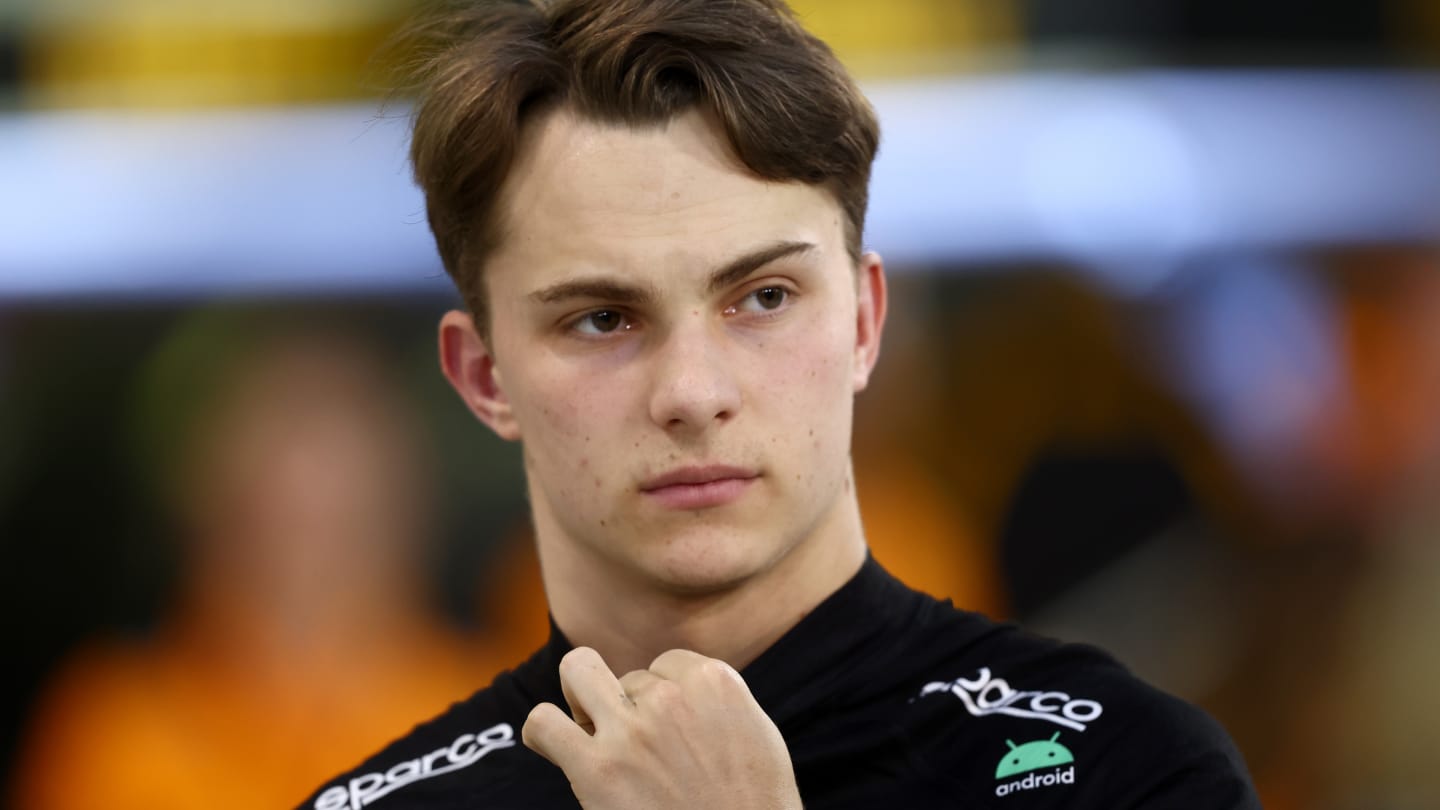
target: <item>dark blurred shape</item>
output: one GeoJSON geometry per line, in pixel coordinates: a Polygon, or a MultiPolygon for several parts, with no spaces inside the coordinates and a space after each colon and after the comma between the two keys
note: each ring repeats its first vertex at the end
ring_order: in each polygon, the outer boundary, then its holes
{"type": "Polygon", "coordinates": [[[1022,620],[1117,559],[1186,519],[1193,511],[1188,487],[1171,461],[1152,447],[1051,447],[1034,459],[1022,476],[999,534],[1001,570],[1016,616],[1022,620]]]}
{"type": "Polygon", "coordinates": [[[1022,14],[1029,40],[1038,45],[1072,42],[1078,40],[1107,45],[1154,47],[1177,40],[1183,17],[1184,2],[1157,3],[1146,0],[1023,0],[1025,10],[1022,14]]]}
{"type": "Polygon", "coordinates": [[[1273,64],[1277,63],[1316,64],[1382,63],[1392,61],[1398,34],[1391,20],[1397,15],[1393,3],[1359,0],[1182,0],[1160,3],[1143,0],[1025,0],[1023,17],[1033,44],[1114,48],[1167,63],[1273,64]]]}
{"type": "Polygon", "coordinates": [[[18,27],[9,27],[0,21],[0,105],[8,106],[15,99],[21,79],[21,33],[18,27]]]}
{"type": "Polygon", "coordinates": [[[0,333],[6,357],[0,398],[0,526],[0,612],[20,619],[6,623],[6,676],[11,688],[0,705],[0,755],[4,757],[7,785],[20,726],[46,671],[70,646],[97,626],[96,614],[105,613],[112,626],[132,626],[138,614],[147,613],[153,595],[125,605],[118,593],[139,583],[127,556],[133,531],[134,477],[117,473],[116,437],[124,433],[123,396],[131,372],[122,358],[149,350],[157,331],[152,321],[132,316],[120,325],[94,309],[46,318],[31,312],[0,310],[0,333]]]}
{"type": "Polygon", "coordinates": [[[1262,48],[1283,45],[1338,50],[1377,51],[1388,44],[1391,30],[1387,22],[1392,13],[1387,3],[1373,0],[1239,0],[1189,0],[1183,4],[1183,28],[1185,40],[1196,45],[1237,46],[1258,53],[1262,48]]]}
{"type": "Polygon", "coordinates": [[[423,575],[429,543],[432,486],[417,413],[380,346],[343,320],[311,307],[283,311],[247,308],[200,312],[186,320],[155,352],[140,380],[133,434],[138,468],[176,523],[184,567],[173,603],[155,630],[139,638],[111,637],[79,647],[54,677],[33,716],[13,795],[16,808],[242,808],[287,806],[327,776],[373,751],[402,729],[480,686],[498,668],[467,640],[449,630],[430,608],[423,575]]]}

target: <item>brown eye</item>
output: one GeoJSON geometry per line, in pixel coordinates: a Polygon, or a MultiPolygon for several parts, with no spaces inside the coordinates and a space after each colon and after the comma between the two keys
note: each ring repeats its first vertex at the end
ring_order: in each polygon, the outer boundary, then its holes
{"type": "Polygon", "coordinates": [[[593,335],[608,334],[624,328],[628,328],[624,315],[618,311],[610,310],[597,310],[586,314],[576,321],[574,328],[582,334],[593,335]]]}
{"type": "Polygon", "coordinates": [[[755,291],[752,296],[758,305],[764,310],[774,310],[783,304],[788,296],[788,291],[781,287],[766,287],[755,291]]]}
{"type": "Polygon", "coordinates": [[[757,288],[748,293],[735,304],[725,309],[725,315],[731,316],[743,313],[754,315],[786,309],[791,303],[790,299],[796,294],[788,287],[779,285],[757,288]]]}

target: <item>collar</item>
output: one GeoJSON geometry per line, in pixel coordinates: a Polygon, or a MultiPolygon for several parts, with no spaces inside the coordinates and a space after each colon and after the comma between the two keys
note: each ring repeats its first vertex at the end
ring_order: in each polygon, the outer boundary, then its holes
{"type": "MultiPolygon", "coordinates": [[[[869,556],[854,576],[818,605],[740,673],[757,700],[779,726],[828,702],[826,696],[855,693],[855,688],[885,689],[892,678],[870,676],[893,670],[893,655],[906,644],[908,636],[925,623],[924,618],[942,604],[908,588],[869,556]]],[[[574,647],[550,617],[550,639],[526,666],[548,687],[542,691],[559,696],[558,667],[560,659],[574,647]]]]}

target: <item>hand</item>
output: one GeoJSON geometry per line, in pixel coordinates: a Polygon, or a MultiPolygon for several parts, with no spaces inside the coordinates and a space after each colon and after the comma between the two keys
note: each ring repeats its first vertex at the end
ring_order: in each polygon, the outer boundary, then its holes
{"type": "Polygon", "coordinates": [[[657,657],[648,670],[637,670],[617,679],[596,651],[581,646],[566,654],[559,666],[562,688],[572,715],[547,702],[532,710],[521,732],[524,743],[564,771],[579,802],[587,810],[720,810],[800,810],[801,804],[788,751],[780,732],[754,699],[740,675],[725,662],[684,650],[672,650],[657,657]]]}

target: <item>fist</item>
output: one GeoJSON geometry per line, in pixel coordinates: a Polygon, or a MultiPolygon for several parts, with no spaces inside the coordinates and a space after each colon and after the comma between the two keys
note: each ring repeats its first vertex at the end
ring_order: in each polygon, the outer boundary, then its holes
{"type": "Polygon", "coordinates": [[[521,733],[525,744],[564,771],[579,802],[587,810],[623,810],[675,808],[690,810],[763,808],[767,810],[800,810],[801,804],[788,752],[780,732],[754,699],[740,675],[725,662],[684,650],[672,650],[657,657],[648,669],[633,671],[618,679],[593,649],[580,647],[567,654],[560,663],[561,686],[571,714],[545,702],[532,709],[521,733]]]}

